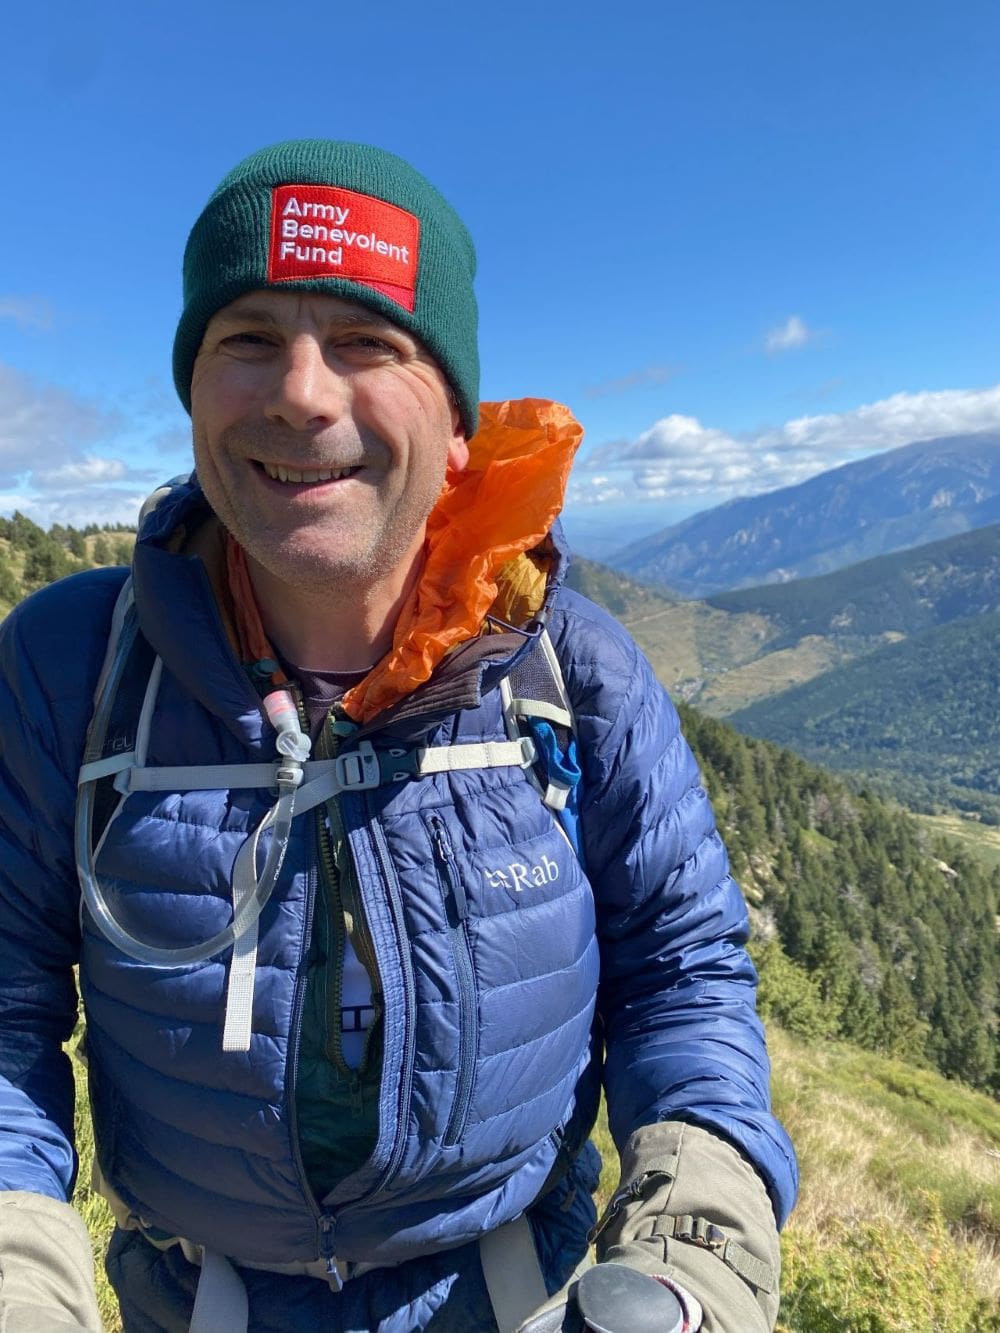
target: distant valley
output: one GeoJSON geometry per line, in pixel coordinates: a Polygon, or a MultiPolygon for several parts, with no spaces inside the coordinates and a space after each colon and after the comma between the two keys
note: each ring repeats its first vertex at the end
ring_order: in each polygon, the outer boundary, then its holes
{"type": "Polygon", "coordinates": [[[570,578],[583,591],[607,607],[634,633],[672,694],[750,733],[777,741],[828,767],[874,775],[878,789],[925,810],[942,806],[1000,820],[1000,673],[996,643],[1000,632],[1000,523],[983,529],[869,561],[823,576],[720,594],[705,601],[679,601],[580,560],[570,578]]]}

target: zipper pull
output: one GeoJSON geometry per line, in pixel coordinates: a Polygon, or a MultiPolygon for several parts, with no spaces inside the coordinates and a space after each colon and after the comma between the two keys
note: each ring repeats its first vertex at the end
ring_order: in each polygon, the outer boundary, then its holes
{"type": "Polygon", "coordinates": [[[350,718],[343,709],[342,702],[338,700],[331,708],[328,720],[329,731],[338,738],[348,737],[359,730],[359,724],[350,718]]]}
{"type": "Polygon", "coordinates": [[[430,821],[435,847],[438,856],[443,865],[448,890],[447,899],[451,904],[458,922],[463,922],[468,915],[468,906],[467,897],[456,868],[454,855],[444,822],[438,816],[433,816],[430,821]]]}
{"type": "Polygon", "coordinates": [[[321,1246],[321,1256],[326,1262],[326,1271],[328,1284],[335,1293],[341,1291],[344,1285],[333,1249],[333,1236],[334,1224],[332,1219],[326,1214],[322,1214],[320,1218],[321,1246]]]}

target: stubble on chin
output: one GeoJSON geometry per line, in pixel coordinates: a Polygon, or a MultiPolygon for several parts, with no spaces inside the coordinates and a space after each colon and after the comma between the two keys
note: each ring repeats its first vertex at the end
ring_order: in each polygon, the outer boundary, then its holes
{"type": "MultiPolygon", "coordinates": [[[[210,451],[195,431],[195,457],[197,476],[211,508],[251,559],[276,594],[280,586],[341,600],[352,595],[362,599],[375,587],[388,581],[405,580],[422,552],[427,517],[438,500],[446,477],[444,459],[438,477],[421,474],[422,489],[410,487],[391,500],[372,495],[373,504],[364,504],[364,492],[342,516],[303,516],[301,523],[290,527],[269,514],[265,497],[252,504],[249,471],[246,495],[240,495],[240,471],[258,468],[257,459],[282,460],[297,459],[303,469],[328,464],[332,453],[314,459],[302,458],[302,441],[289,437],[283,447],[281,433],[264,427],[232,426],[221,432],[215,449],[210,451]]],[[[335,453],[346,466],[349,460],[381,460],[389,451],[380,441],[365,441],[355,433],[353,441],[339,440],[335,453]]]]}

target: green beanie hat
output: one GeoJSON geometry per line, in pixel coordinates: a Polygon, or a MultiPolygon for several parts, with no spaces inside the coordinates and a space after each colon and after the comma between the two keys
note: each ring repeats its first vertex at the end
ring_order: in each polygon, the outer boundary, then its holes
{"type": "Polygon", "coordinates": [[[478,422],[477,306],[472,286],[476,262],[472,240],[457,214],[427,180],[400,158],[371,146],[327,140],[284,142],[249,156],[222,180],[191,231],[184,257],[184,305],[174,342],[174,381],[183,405],[190,413],[192,368],[208,322],[217,311],[248,291],[270,288],[326,292],[369,306],[416,336],[432,355],[452,386],[468,436],[474,435],[478,422]]]}

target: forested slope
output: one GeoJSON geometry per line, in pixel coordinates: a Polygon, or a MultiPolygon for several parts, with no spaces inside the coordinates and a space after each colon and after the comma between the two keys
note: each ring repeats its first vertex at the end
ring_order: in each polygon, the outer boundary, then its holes
{"type": "Polygon", "coordinates": [[[0,618],[26,595],[63,576],[97,565],[126,564],[130,561],[134,535],[133,530],[90,525],[82,530],[56,525],[46,531],[18,511],[10,518],[0,517],[0,618]]]}
{"type": "Polygon", "coordinates": [[[937,803],[975,812],[991,823],[1000,822],[1000,703],[998,664],[1000,614],[994,612],[928,630],[830,671],[802,685],[732,714],[728,720],[741,730],[790,746],[817,763],[844,771],[874,775],[871,780],[917,808],[934,809],[937,803]]]}
{"type": "Polygon", "coordinates": [[[910,635],[941,624],[1000,610],[1000,523],[910,550],[868,560],[826,575],[722,593],[708,598],[708,604],[725,611],[765,615],[774,627],[776,636],[768,645],[770,652],[794,644],[807,635],[831,636],[839,640],[879,640],[889,633],[910,635]]]}
{"type": "Polygon", "coordinates": [[[863,1047],[932,1066],[985,1091],[1000,1092],[996,1058],[998,982],[997,920],[1000,872],[989,872],[957,844],[936,841],[906,812],[866,794],[856,795],[834,776],[773,745],[742,736],[724,724],[685,708],[684,726],[699,758],[737,874],[758,918],[758,960],[769,983],[785,996],[774,1011],[800,1031],[843,1037],[863,1047]]]}

